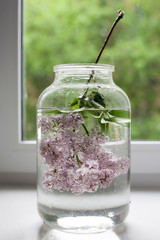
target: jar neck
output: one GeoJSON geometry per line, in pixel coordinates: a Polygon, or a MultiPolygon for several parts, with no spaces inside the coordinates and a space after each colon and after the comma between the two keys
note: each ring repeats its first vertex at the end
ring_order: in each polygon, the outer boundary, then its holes
{"type": "Polygon", "coordinates": [[[54,67],[55,77],[54,83],[69,84],[112,84],[113,82],[112,73],[114,70],[114,66],[110,65],[102,64],[65,64],[63,65],[58,65],[54,67]]]}

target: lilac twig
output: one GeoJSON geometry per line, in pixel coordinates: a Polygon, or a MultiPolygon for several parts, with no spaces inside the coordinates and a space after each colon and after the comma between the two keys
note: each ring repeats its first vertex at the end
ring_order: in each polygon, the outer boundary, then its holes
{"type": "Polygon", "coordinates": [[[106,39],[105,40],[103,45],[95,62],[96,63],[98,63],[99,60],[105,47],[106,46],[111,35],[116,25],[119,21],[119,20],[123,18],[124,14],[125,13],[121,10],[118,10],[117,13],[119,13],[119,14],[112,26],[108,34],[106,39]]]}
{"type": "MultiPolygon", "coordinates": [[[[97,64],[103,52],[103,51],[107,44],[114,29],[116,25],[119,21],[119,20],[123,18],[124,14],[125,13],[121,10],[119,10],[118,11],[117,10],[118,16],[114,22],[107,36],[101,49],[95,62],[97,64]]],[[[81,106],[86,96],[88,89],[88,87],[85,91],[85,92],[81,99],[81,106]]],[[[92,71],[92,73],[87,81],[87,83],[89,83],[93,77],[94,73],[94,71],[92,71]]]]}

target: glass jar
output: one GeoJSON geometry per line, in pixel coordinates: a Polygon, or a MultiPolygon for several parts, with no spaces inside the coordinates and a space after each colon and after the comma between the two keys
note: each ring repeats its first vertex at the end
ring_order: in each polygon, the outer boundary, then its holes
{"type": "Polygon", "coordinates": [[[112,73],[114,70],[114,66],[102,64],[63,64],[54,67],[55,77],[53,84],[43,91],[38,100],[37,107],[37,142],[38,202],[38,211],[45,224],[57,229],[70,232],[100,232],[124,221],[128,213],[129,208],[130,178],[130,103],[126,94],[113,82],[112,73]]]}

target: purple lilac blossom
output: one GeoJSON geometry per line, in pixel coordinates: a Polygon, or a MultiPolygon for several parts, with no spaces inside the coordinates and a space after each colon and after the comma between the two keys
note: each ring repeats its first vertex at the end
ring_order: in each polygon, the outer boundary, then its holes
{"type": "Polygon", "coordinates": [[[43,189],[50,191],[57,190],[61,192],[66,191],[70,191],[77,195],[83,194],[85,192],[93,193],[99,189],[108,187],[116,177],[122,174],[127,174],[129,167],[129,158],[120,158],[104,147],[105,142],[108,141],[108,137],[104,136],[100,130],[91,129],[90,135],[80,133],[80,128],[85,122],[79,113],[70,113],[68,114],[61,114],[39,117],[38,122],[38,128],[39,126],[43,135],[40,145],[40,154],[44,159],[44,163],[49,167],[45,174],[45,179],[43,182],[43,189]]]}

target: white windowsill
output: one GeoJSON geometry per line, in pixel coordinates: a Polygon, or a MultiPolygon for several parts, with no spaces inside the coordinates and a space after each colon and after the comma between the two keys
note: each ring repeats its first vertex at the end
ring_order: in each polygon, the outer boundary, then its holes
{"type": "Polygon", "coordinates": [[[131,193],[131,202],[130,211],[125,223],[115,229],[114,232],[110,231],[100,234],[90,235],[77,235],[64,233],[54,230],[50,230],[44,226],[37,212],[36,201],[36,190],[32,188],[24,188],[4,187],[0,189],[1,193],[1,199],[0,210],[1,214],[0,223],[0,239],[11,240],[23,239],[28,240],[45,240],[49,239],[58,240],[58,239],[65,240],[85,240],[89,238],[91,240],[95,239],[104,240],[108,239],[113,240],[144,240],[159,239],[160,233],[159,226],[160,216],[159,218],[160,207],[159,203],[160,197],[160,189],[134,189],[131,193]]]}

